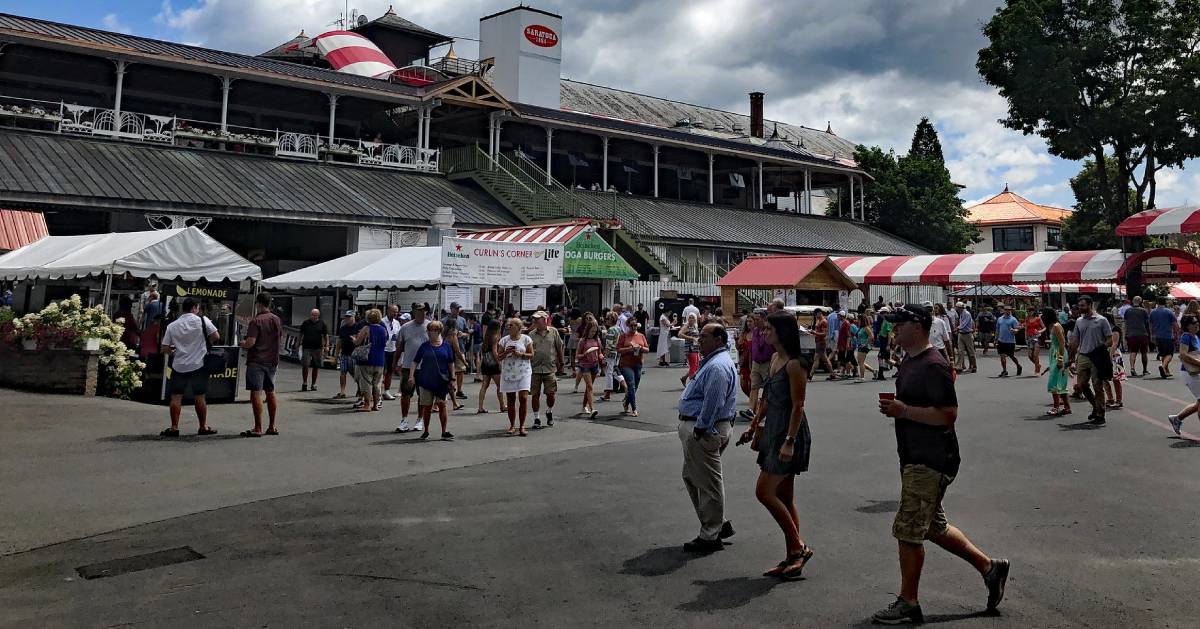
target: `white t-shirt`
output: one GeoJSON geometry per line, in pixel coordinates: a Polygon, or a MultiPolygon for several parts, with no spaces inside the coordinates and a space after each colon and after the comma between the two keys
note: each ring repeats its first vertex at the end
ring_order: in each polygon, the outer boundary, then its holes
{"type": "Polygon", "coordinates": [[[176,320],[167,326],[163,341],[163,345],[174,347],[172,363],[172,369],[181,372],[192,372],[202,367],[204,358],[207,354],[206,338],[217,330],[211,321],[189,312],[182,315],[176,320]],[[200,332],[203,324],[204,332],[200,332]]]}
{"type": "Polygon", "coordinates": [[[397,339],[401,329],[403,322],[398,319],[389,319],[385,317],[382,323],[387,331],[388,335],[387,341],[385,345],[385,352],[390,353],[395,353],[397,346],[397,339]]]}
{"type": "Polygon", "coordinates": [[[694,305],[690,304],[683,309],[682,314],[682,320],[685,322],[690,314],[694,314],[697,318],[698,321],[700,317],[700,312],[699,308],[694,305]]]}
{"type": "Polygon", "coordinates": [[[623,312],[619,316],[617,322],[617,326],[623,334],[628,332],[627,322],[631,316],[629,312],[623,312]]]}
{"type": "Polygon", "coordinates": [[[943,318],[938,316],[934,316],[930,331],[930,342],[937,350],[944,350],[951,339],[949,323],[943,318]]]}
{"type": "Polygon", "coordinates": [[[431,320],[427,319],[419,323],[414,320],[401,325],[398,338],[403,342],[403,352],[400,364],[401,368],[406,369],[412,366],[417,353],[421,346],[428,341],[427,328],[431,320]]]}

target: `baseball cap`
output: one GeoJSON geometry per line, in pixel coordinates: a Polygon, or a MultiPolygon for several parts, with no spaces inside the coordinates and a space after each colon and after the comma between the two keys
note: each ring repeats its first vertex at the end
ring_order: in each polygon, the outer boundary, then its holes
{"type": "Polygon", "coordinates": [[[548,313],[544,311],[539,310],[534,313],[531,318],[534,319],[544,318],[548,317],[548,313]]]}
{"type": "Polygon", "coordinates": [[[954,307],[963,308],[965,307],[965,303],[961,301],[957,301],[954,307]]]}
{"type": "Polygon", "coordinates": [[[348,317],[355,316],[356,312],[352,309],[344,312],[343,317],[348,317]]]}
{"type": "Polygon", "coordinates": [[[914,322],[921,323],[923,327],[928,328],[932,323],[932,316],[929,311],[925,306],[916,304],[906,304],[885,315],[886,320],[893,323],[914,322]]]}
{"type": "Polygon", "coordinates": [[[460,304],[457,302],[452,302],[449,304],[449,308],[453,309],[457,308],[461,308],[460,304]]]}
{"type": "Polygon", "coordinates": [[[412,319],[411,314],[407,313],[403,313],[400,317],[401,322],[402,321],[409,321],[412,319]]]}

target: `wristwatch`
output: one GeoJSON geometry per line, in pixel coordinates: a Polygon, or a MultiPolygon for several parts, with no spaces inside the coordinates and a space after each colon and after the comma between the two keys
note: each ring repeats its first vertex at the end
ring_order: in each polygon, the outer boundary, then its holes
{"type": "Polygon", "coordinates": [[[787,444],[794,444],[795,440],[794,436],[789,435],[785,437],[784,442],[787,444]]]}

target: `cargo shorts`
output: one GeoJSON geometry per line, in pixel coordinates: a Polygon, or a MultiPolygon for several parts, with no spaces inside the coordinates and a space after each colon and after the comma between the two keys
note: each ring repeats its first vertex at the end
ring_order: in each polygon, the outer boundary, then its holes
{"type": "Polygon", "coordinates": [[[946,490],[954,478],[924,465],[908,464],[902,467],[902,486],[900,503],[893,525],[893,536],[901,541],[918,545],[932,536],[940,536],[947,532],[949,524],[942,506],[942,500],[946,490]]]}
{"type": "Polygon", "coordinates": [[[531,396],[535,398],[539,397],[543,392],[547,395],[553,395],[557,393],[558,384],[556,374],[552,373],[533,373],[531,380],[531,396]]]}

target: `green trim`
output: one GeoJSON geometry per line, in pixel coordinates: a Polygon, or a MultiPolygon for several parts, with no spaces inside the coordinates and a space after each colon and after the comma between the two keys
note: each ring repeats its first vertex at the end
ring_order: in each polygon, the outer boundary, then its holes
{"type": "Polygon", "coordinates": [[[564,245],[564,279],[582,279],[636,280],[639,276],[636,270],[627,262],[593,229],[589,228],[564,245]]]}

